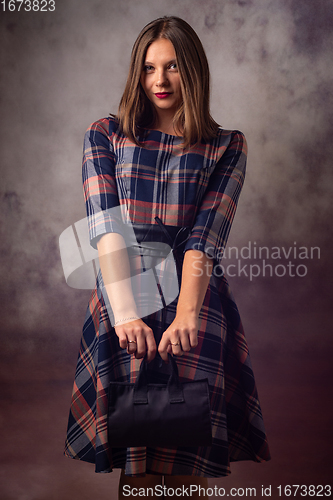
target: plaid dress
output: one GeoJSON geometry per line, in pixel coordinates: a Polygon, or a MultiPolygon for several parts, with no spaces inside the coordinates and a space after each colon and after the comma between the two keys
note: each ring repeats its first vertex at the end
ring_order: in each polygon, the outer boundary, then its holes
{"type": "MultiPolygon", "coordinates": [[[[230,461],[249,460],[260,462],[270,459],[263,421],[247,345],[237,307],[220,264],[244,179],[246,159],[246,142],[242,133],[220,129],[217,137],[206,143],[202,142],[189,150],[183,151],[180,138],[153,129],[140,138],[146,147],[138,147],[122,134],[114,118],[109,117],[95,122],[85,133],[83,168],[83,186],[89,223],[90,243],[95,248],[99,237],[108,232],[117,232],[117,223],[108,209],[119,206],[122,212],[124,221],[142,227],[156,225],[156,216],[167,226],[189,228],[189,235],[177,257],[181,259],[189,248],[203,251],[214,260],[214,268],[199,316],[198,347],[176,359],[181,380],[209,379],[213,443],[211,447],[171,448],[112,448],[107,432],[108,390],[110,381],[135,381],[141,362],[120,348],[102,292],[103,283],[100,273],[90,299],[84,324],[74,384],[69,418],[65,453],[68,457],[94,463],[96,472],[110,472],[115,468],[123,468],[128,476],[141,476],[146,473],[168,475],[193,475],[209,477],[220,477],[230,474],[230,461]]],[[[168,305],[144,318],[145,323],[153,330],[157,342],[175,317],[177,303],[176,299],[168,305]]],[[[160,367],[157,356],[151,365],[157,376],[160,367]]]]}

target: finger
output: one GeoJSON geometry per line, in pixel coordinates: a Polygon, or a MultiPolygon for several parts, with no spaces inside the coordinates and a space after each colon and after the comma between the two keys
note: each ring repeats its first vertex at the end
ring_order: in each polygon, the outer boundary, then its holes
{"type": "Polygon", "coordinates": [[[189,334],[184,332],[183,331],[180,335],[180,339],[181,347],[182,351],[186,352],[190,351],[191,347],[190,343],[189,334]]]}
{"type": "Polygon", "coordinates": [[[189,338],[190,340],[190,345],[192,349],[198,345],[198,330],[196,329],[192,331],[191,330],[189,338]]]}
{"type": "Polygon", "coordinates": [[[160,342],[158,347],[158,351],[162,359],[166,362],[168,361],[168,353],[167,349],[171,347],[170,344],[169,339],[165,336],[163,335],[160,342]]]}
{"type": "Polygon", "coordinates": [[[129,334],[131,335],[128,335],[127,346],[127,350],[128,354],[134,354],[137,350],[137,342],[135,339],[133,334],[129,334]]]}
{"type": "MultiPolygon", "coordinates": [[[[173,355],[172,346],[170,343],[167,347],[167,354],[173,355]]],[[[167,364],[169,361],[169,355],[165,361],[166,361],[167,364]]]]}
{"type": "Polygon", "coordinates": [[[135,357],[138,359],[140,359],[144,357],[146,353],[146,346],[145,337],[141,328],[135,331],[137,345],[136,346],[136,350],[135,357]]]}
{"type": "Polygon", "coordinates": [[[118,335],[120,347],[124,349],[126,349],[129,354],[133,354],[136,350],[136,340],[135,336],[133,332],[133,328],[128,326],[129,325],[125,324],[118,327],[117,326],[116,334],[118,335]]]}
{"type": "Polygon", "coordinates": [[[170,343],[172,347],[172,354],[176,356],[182,356],[183,354],[182,348],[179,339],[173,339],[175,340],[171,340],[170,343]]]}
{"type": "Polygon", "coordinates": [[[128,339],[126,334],[123,328],[119,327],[116,329],[115,330],[119,340],[119,344],[122,349],[126,349],[128,344],[128,339]]]}
{"type": "Polygon", "coordinates": [[[155,339],[152,331],[150,331],[146,336],[147,357],[147,361],[148,363],[154,359],[156,354],[157,348],[155,339]]]}

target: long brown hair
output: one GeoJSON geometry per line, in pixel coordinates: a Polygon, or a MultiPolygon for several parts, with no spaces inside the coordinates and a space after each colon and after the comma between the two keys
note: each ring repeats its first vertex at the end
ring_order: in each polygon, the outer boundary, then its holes
{"type": "Polygon", "coordinates": [[[188,23],[177,17],[165,17],[152,21],[143,28],[133,46],[129,72],[124,92],[121,99],[117,116],[122,131],[133,142],[141,146],[137,136],[142,135],[143,129],[153,127],[155,122],[155,109],[143,90],[140,80],[148,47],[156,40],[162,38],[168,39],[173,45],[175,50],[180,77],[182,96],[183,100],[174,117],[173,124],[176,131],[183,136],[183,147],[187,148],[203,140],[208,140],[217,135],[218,124],[211,117],[209,108],[210,92],[210,78],[207,58],[200,40],[195,32],[188,23]]]}

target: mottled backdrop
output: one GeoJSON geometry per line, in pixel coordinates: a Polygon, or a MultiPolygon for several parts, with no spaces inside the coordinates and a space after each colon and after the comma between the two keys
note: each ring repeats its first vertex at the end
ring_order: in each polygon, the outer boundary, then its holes
{"type": "Polygon", "coordinates": [[[162,15],[180,15],[194,27],[206,48],[212,75],[212,113],[224,128],[241,128],[249,142],[249,158],[246,182],[228,244],[235,248],[225,266],[240,309],[247,334],[272,453],[272,461],[266,464],[234,463],[230,478],[209,481],[211,486],[256,487],[260,498],[262,485],[272,487],[272,498],[279,498],[277,486],[291,484],[319,485],[331,483],[332,360],[332,157],[333,105],[332,92],[333,2],[329,0],[141,0],[55,0],[55,12],[19,11],[11,12],[0,2],[1,100],[1,182],[0,186],[1,254],[1,442],[0,495],[3,500],[114,498],[118,473],[95,476],[92,466],[62,457],[72,382],[89,291],[71,290],[64,281],[57,242],[62,230],[85,216],[81,184],[81,161],[83,133],[92,121],[116,111],[126,77],[131,47],[140,29],[151,20],[162,15]],[[259,246],[267,248],[259,256],[259,246]]]}

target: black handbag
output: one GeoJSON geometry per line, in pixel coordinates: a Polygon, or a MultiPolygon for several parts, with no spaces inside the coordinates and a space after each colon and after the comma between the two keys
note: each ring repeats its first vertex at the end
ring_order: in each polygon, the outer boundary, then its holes
{"type": "Polygon", "coordinates": [[[139,373],[135,383],[117,382],[110,382],[109,389],[108,416],[108,441],[110,447],[149,447],[210,446],[212,442],[212,436],[208,380],[204,379],[184,382],[179,381],[177,364],[173,357],[169,354],[169,364],[171,368],[171,373],[167,384],[148,383],[148,373],[146,357],[142,360],[139,373]]]}

